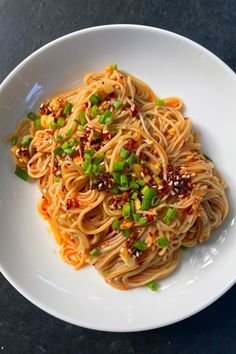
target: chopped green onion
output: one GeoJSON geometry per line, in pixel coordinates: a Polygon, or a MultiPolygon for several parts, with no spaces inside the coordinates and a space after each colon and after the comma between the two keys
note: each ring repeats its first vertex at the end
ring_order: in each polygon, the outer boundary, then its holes
{"type": "Polygon", "coordinates": [[[66,134],[65,133],[66,137],[70,137],[73,133],[73,131],[71,127],[66,134]]]}
{"type": "Polygon", "coordinates": [[[130,186],[129,184],[130,188],[131,189],[135,189],[133,190],[139,189],[139,184],[135,181],[130,181],[130,186]]]}
{"type": "Polygon", "coordinates": [[[120,184],[120,174],[119,174],[115,172],[114,171],[112,175],[114,179],[114,181],[116,184],[120,184]]]}
{"type": "Polygon", "coordinates": [[[26,181],[27,181],[29,176],[28,177],[28,173],[17,166],[16,165],[15,173],[17,176],[26,181]]]}
{"type": "Polygon", "coordinates": [[[74,121],[78,126],[80,123],[80,121],[76,119],[74,119],[74,121]]]}
{"type": "Polygon", "coordinates": [[[112,229],[115,230],[119,229],[120,225],[120,221],[117,219],[115,219],[112,224],[112,229]]]}
{"type": "Polygon", "coordinates": [[[147,217],[142,217],[138,220],[139,224],[146,224],[148,221],[147,217]]]}
{"type": "Polygon", "coordinates": [[[131,212],[134,213],[135,209],[135,203],[133,199],[130,200],[131,212]]]}
{"type": "Polygon", "coordinates": [[[64,110],[64,114],[67,116],[69,116],[71,112],[72,106],[73,105],[69,102],[68,102],[65,107],[64,110]]]}
{"type": "Polygon", "coordinates": [[[84,154],[84,159],[87,160],[91,160],[91,155],[86,152],[84,154]]]}
{"type": "Polygon", "coordinates": [[[168,225],[170,223],[171,219],[166,217],[165,215],[163,218],[163,222],[168,225]]]}
{"type": "Polygon", "coordinates": [[[54,130],[57,128],[57,124],[53,121],[51,122],[50,123],[50,128],[54,130]]]}
{"type": "Polygon", "coordinates": [[[70,147],[73,147],[75,144],[76,143],[76,139],[74,138],[70,138],[68,141],[70,147]]]}
{"type": "Polygon", "coordinates": [[[58,183],[60,183],[61,179],[57,176],[54,176],[54,181],[58,183]]]}
{"type": "Polygon", "coordinates": [[[92,116],[94,117],[99,114],[97,105],[93,105],[95,106],[92,106],[91,111],[92,116]]]}
{"type": "Polygon", "coordinates": [[[27,117],[31,120],[36,120],[38,117],[35,113],[31,112],[30,111],[27,115],[27,117]]]}
{"type": "Polygon", "coordinates": [[[97,248],[93,248],[90,252],[91,257],[92,256],[95,256],[99,254],[100,253],[98,249],[97,248]]]}
{"type": "Polygon", "coordinates": [[[107,118],[111,116],[112,112],[110,110],[106,110],[104,114],[104,117],[107,118]]]}
{"type": "Polygon", "coordinates": [[[32,137],[30,136],[24,136],[22,140],[22,143],[21,143],[24,148],[28,148],[32,140],[32,137]]]}
{"type": "Polygon", "coordinates": [[[85,175],[89,175],[92,171],[93,165],[91,162],[88,161],[84,161],[86,162],[82,164],[84,165],[82,165],[85,170],[85,175]]]}
{"type": "Polygon", "coordinates": [[[151,201],[151,206],[156,206],[160,200],[161,199],[157,196],[154,196],[151,201]]]}
{"type": "Polygon", "coordinates": [[[84,127],[83,125],[78,125],[78,129],[79,131],[83,131],[84,127]]]}
{"type": "Polygon", "coordinates": [[[149,283],[145,285],[148,287],[153,291],[157,291],[158,290],[158,286],[155,282],[151,281],[153,282],[149,282],[149,283]]]}
{"type": "Polygon", "coordinates": [[[116,100],[113,105],[115,105],[113,106],[117,109],[121,108],[123,104],[122,103],[120,100],[116,100]]]}
{"type": "Polygon", "coordinates": [[[146,184],[142,189],[142,191],[141,189],[142,194],[146,194],[145,193],[149,188],[146,184]]]}
{"type": "Polygon", "coordinates": [[[125,161],[115,161],[113,165],[113,170],[116,171],[123,171],[124,167],[125,161]]]}
{"type": "Polygon", "coordinates": [[[213,162],[213,161],[210,157],[205,154],[203,154],[203,155],[205,159],[211,161],[209,162],[213,162]]]}
{"type": "Polygon", "coordinates": [[[141,216],[140,214],[136,213],[137,214],[133,214],[133,218],[135,222],[138,222],[140,220],[141,216]]]}
{"type": "Polygon", "coordinates": [[[120,178],[120,183],[122,187],[126,187],[127,188],[129,184],[128,185],[128,180],[127,175],[121,175],[120,178]]]}
{"type": "Polygon", "coordinates": [[[156,242],[157,245],[161,248],[167,247],[169,245],[169,241],[167,237],[163,236],[163,237],[158,238],[156,242]]]}
{"type": "Polygon", "coordinates": [[[101,95],[97,94],[99,93],[96,93],[92,94],[89,98],[89,100],[92,105],[97,105],[100,101],[101,103],[102,99],[101,95]]]}
{"type": "Polygon", "coordinates": [[[63,151],[61,147],[59,147],[55,149],[54,152],[55,155],[60,155],[64,152],[63,151]]]}
{"type": "Polygon", "coordinates": [[[151,206],[151,202],[156,193],[156,190],[152,188],[147,187],[149,188],[144,192],[144,196],[142,201],[141,208],[142,210],[146,210],[150,208],[151,206]]]}
{"type": "Polygon", "coordinates": [[[135,241],[133,245],[134,247],[142,251],[146,250],[147,246],[148,245],[144,242],[140,240],[136,241],[135,241]]]}
{"type": "Polygon", "coordinates": [[[69,142],[67,141],[65,141],[61,146],[62,149],[64,150],[69,147],[69,142]]]}
{"type": "Polygon", "coordinates": [[[81,125],[85,125],[87,122],[86,116],[84,111],[80,111],[79,114],[79,120],[81,124],[81,125]]]}
{"type": "Polygon", "coordinates": [[[56,141],[57,142],[62,140],[64,138],[60,135],[56,136],[55,135],[54,141],[56,141]]]}
{"type": "Polygon", "coordinates": [[[62,127],[65,125],[65,119],[61,117],[60,116],[57,120],[57,126],[62,127]]]}
{"type": "Polygon", "coordinates": [[[170,222],[175,216],[177,212],[176,209],[173,208],[169,208],[166,213],[163,219],[163,221],[165,224],[169,224],[170,222]]]}
{"type": "Polygon", "coordinates": [[[17,144],[18,139],[17,136],[13,136],[11,139],[11,142],[13,146],[17,144]]]}
{"type": "Polygon", "coordinates": [[[131,232],[131,230],[129,229],[123,229],[122,232],[123,236],[128,238],[130,236],[131,232]]]}
{"type": "Polygon", "coordinates": [[[105,123],[108,125],[112,124],[113,123],[113,119],[110,117],[109,117],[105,119],[105,123]]]}
{"type": "Polygon", "coordinates": [[[190,248],[184,245],[181,245],[180,248],[181,250],[185,251],[189,249],[190,248]]]}
{"type": "Polygon", "coordinates": [[[119,192],[119,188],[115,185],[109,190],[110,192],[110,193],[114,194],[118,194],[119,192]]]}
{"type": "Polygon", "coordinates": [[[131,154],[127,160],[128,165],[130,166],[136,163],[137,161],[137,156],[133,154],[131,154]]]}
{"type": "Polygon", "coordinates": [[[133,192],[132,196],[131,194],[131,199],[133,199],[133,200],[137,198],[138,196],[138,192],[133,192]]]}
{"type": "Polygon", "coordinates": [[[93,164],[92,167],[92,172],[96,174],[98,172],[99,168],[99,166],[93,164]]]}
{"type": "Polygon", "coordinates": [[[168,208],[168,209],[165,215],[167,215],[165,216],[171,219],[175,217],[173,216],[175,216],[177,212],[176,209],[172,208],[168,208]]]}
{"type": "Polygon", "coordinates": [[[90,165],[92,165],[90,161],[91,160],[86,160],[82,165],[82,166],[84,169],[85,171],[88,167],[89,168],[90,165]]]}
{"type": "Polygon", "coordinates": [[[139,180],[138,183],[141,187],[145,186],[145,184],[146,184],[144,180],[139,180]]]}
{"type": "Polygon", "coordinates": [[[122,147],[119,154],[121,159],[127,159],[130,154],[130,151],[129,151],[122,147]]]}
{"type": "Polygon", "coordinates": [[[85,150],[84,154],[84,158],[86,159],[90,159],[94,156],[95,152],[94,150],[85,150]]]}
{"type": "Polygon", "coordinates": [[[126,203],[124,204],[123,205],[122,211],[122,215],[125,219],[129,219],[131,210],[130,204],[126,203]]]}
{"type": "Polygon", "coordinates": [[[37,127],[41,127],[41,118],[37,118],[35,121],[36,128],[37,127]]]}
{"type": "Polygon", "coordinates": [[[99,165],[104,159],[104,154],[101,154],[99,155],[95,158],[93,163],[96,165],[99,165]]]}
{"type": "Polygon", "coordinates": [[[155,104],[161,106],[165,104],[165,101],[162,99],[157,99],[155,102],[155,104]]]}
{"type": "Polygon", "coordinates": [[[105,123],[105,119],[104,115],[102,115],[98,118],[98,122],[101,124],[104,124],[105,123]]]}
{"type": "Polygon", "coordinates": [[[112,68],[113,70],[117,70],[117,64],[112,64],[112,68]]]}

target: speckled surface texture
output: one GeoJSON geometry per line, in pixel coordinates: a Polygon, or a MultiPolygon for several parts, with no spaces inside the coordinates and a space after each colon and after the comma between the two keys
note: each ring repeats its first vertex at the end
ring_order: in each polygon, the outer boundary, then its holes
{"type": "MultiPolygon", "coordinates": [[[[236,72],[236,0],[230,0],[223,1],[217,0],[178,0],[174,1],[166,0],[148,1],[128,0],[124,1],[100,0],[56,0],[52,1],[28,0],[0,0],[0,82],[4,79],[11,70],[27,56],[41,46],[58,37],[76,30],[97,25],[116,23],[131,23],[155,26],[179,33],[203,45],[217,55],[236,72]]],[[[182,322],[160,329],[139,333],[107,333],[89,330],[78,327],[65,323],[50,316],[37,308],[25,299],[1,276],[0,285],[0,353],[19,354],[51,353],[63,354],[80,353],[84,354],[115,353],[121,354],[132,353],[143,354],[147,353],[184,354],[209,354],[236,353],[236,308],[235,304],[236,292],[236,286],[230,289],[224,296],[202,312],[182,322]]]]}

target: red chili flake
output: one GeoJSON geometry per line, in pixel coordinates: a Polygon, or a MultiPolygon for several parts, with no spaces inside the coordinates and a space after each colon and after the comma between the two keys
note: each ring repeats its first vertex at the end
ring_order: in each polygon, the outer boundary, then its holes
{"type": "Polygon", "coordinates": [[[150,222],[154,221],[154,216],[152,215],[147,215],[147,219],[149,223],[150,222]]]}
{"type": "Polygon", "coordinates": [[[80,206],[80,204],[78,200],[76,199],[78,198],[71,198],[73,199],[68,199],[66,205],[67,209],[71,209],[73,207],[79,208],[80,206]]]}
{"type": "Polygon", "coordinates": [[[109,133],[101,133],[101,136],[103,140],[107,140],[107,141],[111,140],[113,136],[112,136],[111,132],[107,132],[109,133]]]}
{"type": "Polygon", "coordinates": [[[193,208],[191,206],[187,208],[186,211],[188,215],[192,215],[194,212],[193,208]]]}
{"type": "Polygon", "coordinates": [[[89,104],[90,103],[86,102],[84,104],[85,108],[87,108],[89,104]]]}
{"type": "Polygon", "coordinates": [[[137,113],[138,115],[139,107],[135,104],[132,108],[131,106],[131,111],[132,117],[136,117],[137,113]]]}
{"type": "Polygon", "coordinates": [[[132,150],[136,147],[137,143],[134,139],[130,138],[129,137],[127,144],[126,143],[125,148],[128,150],[132,150]]]}

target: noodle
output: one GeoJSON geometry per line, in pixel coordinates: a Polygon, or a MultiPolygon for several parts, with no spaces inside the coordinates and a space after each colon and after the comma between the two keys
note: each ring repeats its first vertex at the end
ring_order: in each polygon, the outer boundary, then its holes
{"type": "Polygon", "coordinates": [[[28,176],[37,180],[42,196],[39,206],[39,211],[49,222],[59,245],[62,258],[77,269],[87,264],[93,265],[109,284],[120,289],[129,289],[145,285],[167,276],[174,271],[178,264],[183,249],[205,241],[209,238],[211,231],[222,223],[228,213],[228,205],[224,190],[226,184],[216,172],[212,161],[203,154],[196,134],[192,129],[191,120],[183,115],[183,102],[177,97],[158,99],[146,84],[126,73],[117,70],[116,66],[109,66],[101,72],[88,74],[85,78],[83,86],[60,94],[43,102],[40,107],[38,115],[31,112],[18,123],[16,131],[11,136],[14,145],[11,149],[16,163],[16,174],[26,180],[28,176]]]}

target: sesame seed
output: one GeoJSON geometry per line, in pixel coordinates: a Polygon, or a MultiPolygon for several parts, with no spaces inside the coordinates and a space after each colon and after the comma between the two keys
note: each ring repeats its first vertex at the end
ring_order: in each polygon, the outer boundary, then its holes
{"type": "Polygon", "coordinates": [[[143,179],[144,177],[145,176],[143,172],[140,173],[140,174],[143,179]]]}
{"type": "Polygon", "coordinates": [[[175,186],[179,185],[179,183],[180,182],[176,181],[174,183],[175,186]]]}

